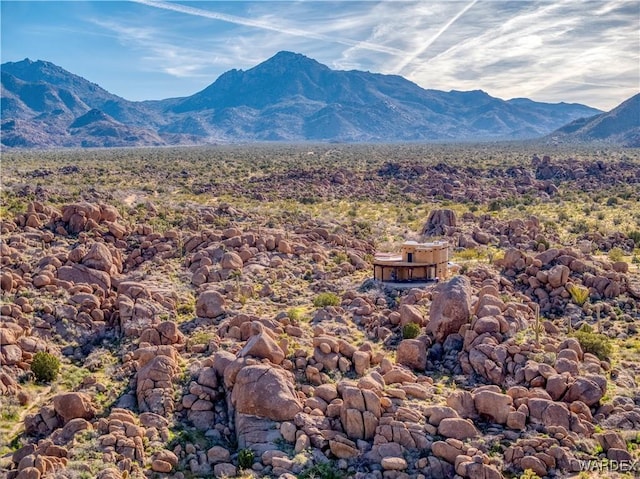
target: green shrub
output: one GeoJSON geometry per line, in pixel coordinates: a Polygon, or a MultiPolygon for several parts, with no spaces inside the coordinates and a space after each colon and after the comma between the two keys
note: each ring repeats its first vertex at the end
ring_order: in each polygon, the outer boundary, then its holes
{"type": "Polygon", "coordinates": [[[640,247],[640,230],[636,230],[629,232],[627,236],[634,241],[635,248],[636,247],[640,247]]]}
{"type": "Polygon", "coordinates": [[[35,376],[37,381],[42,382],[51,382],[57,378],[60,368],[60,361],[57,357],[50,353],[42,351],[35,354],[32,360],[31,369],[35,376]]]}
{"type": "Polygon", "coordinates": [[[420,327],[417,323],[410,322],[405,325],[402,330],[404,339],[413,339],[417,337],[419,335],[420,331],[420,327]]]}
{"type": "Polygon", "coordinates": [[[290,308],[287,312],[287,316],[293,323],[300,321],[303,317],[305,312],[301,309],[303,308],[296,307],[292,307],[294,308],[290,308]]]}
{"type": "Polygon", "coordinates": [[[617,247],[614,247],[609,251],[608,256],[609,260],[613,262],[617,262],[622,261],[624,254],[624,253],[621,248],[617,247]]]}
{"type": "Polygon", "coordinates": [[[302,472],[298,477],[300,479],[345,479],[346,475],[341,471],[337,468],[333,462],[325,462],[321,463],[318,463],[302,472]]]}
{"type": "Polygon", "coordinates": [[[571,284],[568,288],[570,294],[574,303],[581,306],[588,300],[589,296],[589,289],[583,286],[575,284],[571,284]]]}
{"type": "Polygon", "coordinates": [[[313,303],[315,307],[336,306],[340,304],[340,299],[335,293],[331,292],[325,292],[320,294],[314,299],[313,303]]]}
{"type": "Polygon", "coordinates": [[[602,360],[610,360],[611,355],[613,352],[613,347],[610,340],[606,335],[593,332],[592,328],[585,324],[572,335],[579,341],[579,342],[584,352],[587,352],[595,355],[602,360]]]}
{"type": "Polygon", "coordinates": [[[250,449],[241,449],[238,454],[238,467],[241,469],[251,469],[253,466],[255,455],[254,451],[250,449]]]}
{"type": "Polygon", "coordinates": [[[490,202],[488,206],[488,210],[491,212],[496,212],[501,210],[502,209],[502,205],[500,201],[498,200],[494,200],[490,202]]]}
{"type": "Polygon", "coordinates": [[[522,475],[520,475],[519,479],[540,479],[540,475],[539,477],[532,469],[527,469],[523,471],[522,475]]]}

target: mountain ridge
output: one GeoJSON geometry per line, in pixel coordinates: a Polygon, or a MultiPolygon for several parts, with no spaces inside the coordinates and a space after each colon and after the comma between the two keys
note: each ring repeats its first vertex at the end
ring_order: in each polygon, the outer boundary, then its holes
{"type": "Polygon", "coordinates": [[[594,116],[576,120],[560,128],[551,134],[552,137],[565,141],[611,141],[627,147],[640,147],[640,92],[611,110],[594,116]]]}
{"type": "Polygon", "coordinates": [[[447,92],[423,88],[401,76],[350,70],[335,70],[301,54],[283,51],[247,70],[230,69],[201,91],[185,97],[133,102],[112,94],[101,87],[50,62],[26,60],[2,64],[2,145],[33,143],[31,138],[14,138],[18,130],[5,128],[6,121],[22,120],[27,132],[44,127],[36,142],[38,146],[78,146],[101,143],[99,137],[79,139],[78,133],[71,135],[70,125],[91,110],[98,110],[123,126],[146,132],[139,140],[157,144],[184,144],[241,141],[333,141],[356,142],[421,141],[479,141],[525,139],[542,137],[575,120],[602,112],[581,104],[548,104],[526,99],[501,100],[481,90],[447,92]],[[46,102],[40,110],[32,108],[34,101],[46,102]]]}

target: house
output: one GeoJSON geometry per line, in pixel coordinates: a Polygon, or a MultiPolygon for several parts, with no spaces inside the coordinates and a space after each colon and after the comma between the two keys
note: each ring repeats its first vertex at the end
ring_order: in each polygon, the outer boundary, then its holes
{"type": "Polygon", "coordinates": [[[418,243],[414,241],[406,241],[401,248],[401,254],[390,254],[386,253],[376,254],[373,262],[375,279],[381,281],[425,281],[449,278],[449,244],[445,241],[436,241],[428,243],[418,243]]]}

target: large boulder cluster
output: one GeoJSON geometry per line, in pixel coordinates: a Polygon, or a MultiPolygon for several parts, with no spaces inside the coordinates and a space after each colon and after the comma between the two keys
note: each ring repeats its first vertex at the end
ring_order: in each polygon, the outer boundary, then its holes
{"type": "MultiPolygon", "coordinates": [[[[560,477],[579,472],[583,458],[597,457],[620,461],[636,459],[624,433],[640,429],[637,377],[605,358],[598,357],[576,338],[563,334],[564,328],[604,320],[619,335],[634,333],[638,291],[627,266],[596,258],[588,248],[554,246],[559,239],[543,231],[538,218],[500,220],[492,215],[458,215],[451,209],[433,209],[420,234],[446,237],[456,248],[503,247],[505,256],[487,265],[474,264],[450,279],[410,288],[396,288],[365,281],[374,249],[373,242],[349,235],[344,226],[301,216],[279,227],[226,205],[196,209],[197,217],[157,232],[148,224],[131,225],[119,210],[103,202],[75,202],[57,209],[35,200],[24,213],[1,221],[2,297],[0,331],[0,396],[23,406],[35,400],[34,408],[18,413],[25,432],[3,471],[9,479],[60,477],[67,472],[105,479],[156,477],[231,477],[242,474],[289,479],[324,464],[356,479],[496,479],[530,470],[541,477],[560,477]],[[46,351],[63,360],[64,390],[39,386],[40,396],[32,397],[26,387],[34,354],[46,351]],[[602,305],[576,304],[572,290],[586,287],[589,300],[602,305]]],[[[370,179],[372,184],[392,179],[401,182],[404,194],[484,201],[505,194],[539,192],[550,197],[558,193],[557,181],[601,177],[600,169],[583,163],[573,173],[543,158],[529,168],[516,168],[486,189],[470,167],[452,182],[447,164],[432,167],[387,163],[370,179]]],[[[292,193],[322,195],[345,191],[353,184],[349,170],[309,172],[327,187],[292,193]]],[[[268,196],[277,174],[256,178],[254,194],[268,196]]],[[[591,238],[594,243],[627,244],[624,237],[591,238]]],[[[302,176],[288,184],[303,184],[302,176]]]]}

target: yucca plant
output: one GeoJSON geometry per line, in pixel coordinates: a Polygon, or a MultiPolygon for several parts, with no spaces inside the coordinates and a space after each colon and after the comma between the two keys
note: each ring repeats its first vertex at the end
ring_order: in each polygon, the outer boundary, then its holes
{"type": "Polygon", "coordinates": [[[589,298],[589,289],[583,286],[575,284],[571,284],[568,288],[570,294],[572,299],[577,305],[582,306],[589,298]]]}

